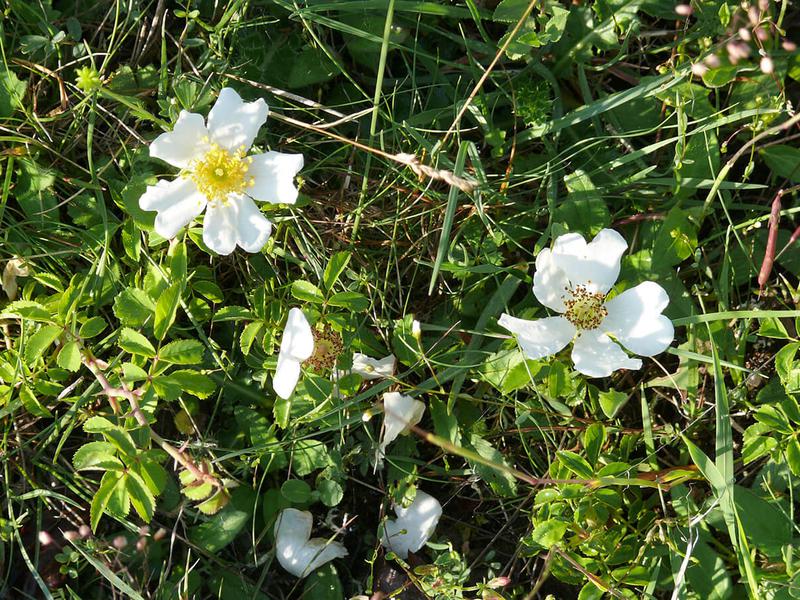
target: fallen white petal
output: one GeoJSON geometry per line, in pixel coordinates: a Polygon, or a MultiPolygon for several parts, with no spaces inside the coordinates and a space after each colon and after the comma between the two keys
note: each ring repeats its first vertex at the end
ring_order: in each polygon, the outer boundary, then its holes
{"type": "Polygon", "coordinates": [[[564,317],[557,316],[534,320],[526,320],[513,317],[507,314],[503,313],[498,321],[498,324],[515,334],[519,345],[526,357],[535,360],[555,354],[566,346],[576,336],[576,328],[564,317]]]}
{"type": "Polygon", "coordinates": [[[247,151],[252,144],[260,128],[266,121],[269,110],[265,101],[261,98],[253,102],[244,102],[236,91],[231,88],[223,88],[208,115],[208,129],[211,140],[222,147],[232,151],[242,148],[247,151]]]}
{"type": "Polygon", "coordinates": [[[150,145],[149,150],[150,156],[164,161],[173,166],[183,169],[187,168],[193,160],[201,158],[209,148],[208,133],[201,115],[183,110],[181,111],[172,131],[160,134],[150,145]]]}
{"type": "Polygon", "coordinates": [[[409,396],[403,395],[397,392],[383,393],[384,415],[384,423],[379,452],[379,460],[384,456],[386,447],[411,426],[418,425],[426,409],[424,403],[409,396]]]}
{"type": "Polygon", "coordinates": [[[255,179],[253,184],[248,190],[248,194],[256,200],[279,204],[295,204],[298,194],[294,180],[304,163],[303,155],[297,154],[288,154],[271,151],[263,154],[251,155],[252,161],[247,174],[255,179]]]}
{"type": "Polygon", "coordinates": [[[354,353],[351,372],[359,374],[364,380],[373,380],[390,377],[394,374],[396,367],[396,357],[392,354],[380,359],[375,359],[361,353],[354,353]]]}
{"type": "Polygon", "coordinates": [[[300,373],[300,364],[312,355],[314,348],[314,339],[310,325],[302,311],[294,306],[289,312],[286,325],[283,332],[276,371],[273,377],[273,389],[280,398],[287,399],[291,396],[298,381],[300,373]]]}
{"type": "Polygon", "coordinates": [[[606,303],[608,314],[601,327],[631,351],[641,356],[653,356],[662,352],[671,344],[674,338],[674,328],[672,322],[661,313],[669,303],[669,298],[665,290],[656,282],[646,282],[627,290],[606,303]]]}
{"type": "Polygon", "coordinates": [[[149,186],[139,200],[139,206],[146,211],[157,211],[154,226],[155,231],[164,238],[170,239],[176,236],[178,232],[200,214],[206,206],[206,198],[200,193],[192,180],[182,177],[178,177],[173,180],[159,180],[155,185],[149,186]]]}
{"type": "Polygon", "coordinates": [[[9,300],[15,300],[17,295],[18,288],[17,277],[27,277],[29,274],[29,269],[20,258],[14,257],[7,262],[4,268],[2,276],[2,287],[9,300]]]}
{"type": "Polygon", "coordinates": [[[396,520],[387,520],[384,525],[384,532],[380,542],[386,549],[395,552],[401,559],[406,559],[409,552],[416,552],[424,545],[434,532],[442,513],[442,508],[439,501],[421,490],[417,490],[414,500],[408,508],[403,508],[396,505],[394,509],[397,516],[396,520]]]}
{"type": "Polygon", "coordinates": [[[556,266],[552,253],[549,248],[543,248],[536,257],[533,288],[533,292],[537,299],[545,306],[563,314],[566,308],[563,300],[569,296],[570,282],[565,273],[556,266]]]}
{"type": "Polygon", "coordinates": [[[575,232],[560,236],[555,240],[552,252],[552,259],[555,266],[564,272],[573,286],[583,286],[591,292],[607,293],[615,283],[619,274],[621,257],[627,247],[627,241],[613,229],[602,229],[588,245],[584,238],[575,232]]]}
{"type": "Polygon", "coordinates": [[[642,364],[641,360],[628,357],[620,346],[599,329],[582,331],[575,341],[572,353],[572,357],[576,370],[590,377],[608,377],[615,371],[621,369],[630,369],[635,370],[641,368],[642,364]]]}
{"type": "Polygon", "coordinates": [[[274,530],[276,541],[276,555],[279,563],[287,571],[297,577],[304,577],[329,561],[349,555],[347,550],[341,543],[320,538],[309,539],[313,524],[313,518],[310,512],[287,508],[280,513],[276,522],[274,530]]]}

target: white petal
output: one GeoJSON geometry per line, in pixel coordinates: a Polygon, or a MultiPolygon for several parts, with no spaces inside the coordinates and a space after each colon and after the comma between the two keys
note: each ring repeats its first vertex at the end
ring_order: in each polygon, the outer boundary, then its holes
{"type": "Polygon", "coordinates": [[[284,399],[288,399],[293,393],[299,379],[301,368],[300,361],[286,354],[280,353],[278,359],[277,367],[273,379],[272,388],[278,396],[284,399]]]}
{"type": "Polygon", "coordinates": [[[620,270],[620,259],[627,247],[627,243],[621,235],[612,229],[602,229],[588,245],[580,234],[572,233],[563,235],[556,239],[552,252],[555,265],[565,272],[573,286],[582,285],[592,292],[607,293],[616,281],[620,270]]]}
{"type": "Polygon", "coordinates": [[[608,314],[602,325],[602,329],[616,337],[624,346],[634,353],[645,356],[653,356],[664,351],[674,340],[674,328],[670,319],[660,313],[665,309],[669,302],[669,298],[664,288],[654,282],[645,282],[622,293],[606,303],[608,314]]]}
{"type": "Polygon", "coordinates": [[[394,374],[396,366],[396,357],[392,354],[382,359],[375,359],[360,353],[354,353],[351,373],[358,373],[364,380],[373,380],[390,377],[394,374]]]}
{"type": "Polygon", "coordinates": [[[230,88],[223,88],[215,104],[210,111],[208,117],[208,129],[211,140],[226,149],[235,150],[242,147],[246,150],[250,148],[260,128],[266,120],[269,112],[266,102],[261,98],[253,102],[245,103],[236,91],[230,88]]]}
{"type": "Polygon", "coordinates": [[[229,255],[235,249],[238,236],[238,212],[232,203],[223,204],[219,202],[215,202],[209,205],[204,218],[203,233],[203,241],[210,249],[220,255],[229,255]]]}
{"type": "Polygon", "coordinates": [[[423,546],[434,532],[442,512],[442,508],[438,500],[418,489],[414,500],[408,508],[395,507],[396,520],[387,520],[384,526],[384,533],[380,543],[387,549],[395,552],[401,559],[406,559],[409,552],[416,552],[423,546]]]}
{"type": "Polygon", "coordinates": [[[241,196],[235,202],[238,208],[237,215],[237,241],[238,245],[248,252],[255,253],[260,251],[266,243],[272,231],[272,224],[261,212],[255,204],[252,199],[246,196],[241,196]]]}
{"type": "Polygon", "coordinates": [[[206,205],[206,199],[197,189],[194,183],[190,179],[179,177],[171,181],[159,180],[155,186],[148,186],[145,192],[139,199],[139,206],[146,211],[157,211],[154,227],[156,232],[164,238],[170,239],[202,212],[206,205]]]}
{"type": "Polygon", "coordinates": [[[201,115],[185,111],[181,111],[172,131],[161,134],[150,144],[149,151],[151,157],[158,158],[178,168],[186,168],[193,159],[202,157],[209,148],[208,133],[201,115]]]}
{"type": "Polygon", "coordinates": [[[593,330],[585,330],[576,338],[572,353],[572,357],[576,370],[590,377],[604,377],[609,376],[617,369],[640,369],[642,364],[641,360],[628,357],[619,345],[612,340],[598,328],[593,330]]]}
{"type": "Polygon", "coordinates": [[[288,355],[302,362],[307,359],[312,355],[314,348],[314,339],[310,325],[303,312],[299,308],[293,307],[289,312],[286,325],[284,329],[281,344],[280,353],[288,355]]]}
{"type": "Polygon", "coordinates": [[[271,151],[263,154],[251,155],[252,161],[247,174],[254,178],[253,186],[249,188],[248,193],[253,199],[278,204],[294,204],[299,194],[294,182],[295,176],[303,166],[304,162],[303,154],[288,154],[271,151]]]}
{"type": "Polygon", "coordinates": [[[278,561],[285,570],[297,577],[304,577],[317,568],[332,560],[346,556],[348,552],[340,542],[329,542],[322,538],[309,539],[313,523],[311,512],[288,508],[281,512],[275,524],[276,552],[278,561]]]}
{"type": "Polygon", "coordinates": [[[537,299],[545,306],[561,313],[565,312],[564,298],[569,296],[570,282],[565,273],[556,266],[549,247],[541,250],[537,256],[534,275],[533,292],[537,299]]]}
{"type": "Polygon", "coordinates": [[[379,453],[379,460],[384,456],[386,447],[410,426],[417,425],[422,418],[425,408],[424,403],[413,398],[396,392],[383,393],[384,409],[384,424],[379,453]]]}
{"type": "Polygon", "coordinates": [[[526,320],[513,317],[507,314],[503,313],[498,321],[498,324],[515,334],[519,345],[526,357],[535,360],[555,354],[566,346],[576,336],[576,328],[567,320],[563,317],[558,316],[534,320],[526,320]]]}

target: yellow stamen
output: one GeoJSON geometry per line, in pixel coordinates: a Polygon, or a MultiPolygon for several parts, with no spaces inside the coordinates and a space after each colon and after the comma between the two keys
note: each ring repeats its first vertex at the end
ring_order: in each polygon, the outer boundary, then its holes
{"type": "Polygon", "coordinates": [[[201,193],[211,202],[220,202],[225,203],[229,194],[234,193],[242,193],[254,184],[254,178],[248,176],[249,166],[253,160],[245,156],[246,151],[243,147],[231,152],[212,142],[210,148],[202,158],[193,162],[189,167],[190,177],[194,182],[201,193]]]}
{"type": "Polygon", "coordinates": [[[583,286],[578,286],[571,290],[572,298],[568,300],[565,300],[566,310],[564,317],[574,325],[578,330],[594,329],[600,326],[602,322],[609,313],[604,305],[605,295],[601,293],[593,293],[589,291],[583,286]]]}

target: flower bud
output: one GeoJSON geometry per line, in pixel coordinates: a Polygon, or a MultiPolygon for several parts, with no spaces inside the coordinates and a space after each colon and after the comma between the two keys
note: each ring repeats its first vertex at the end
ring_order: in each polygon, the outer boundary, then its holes
{"type": "Polygon", "coordinates": [[[685,17],[691,16],[693,12],[693,8],[687,4],[680,4],[675,6],[675,13],[680,16],[685,17]]]}
{"type": "Polygon", "coordinates": [[[692,72],[695,76],[700,77],[704,76],[708,71],[708,67],[702,63],[694,63],[691,67],[692,72]]]}
{"type": "Polygon", "coordinates": [[[765,74],[770,74],[774,72],[774,64],[770,57],[765,56],[760,59],[760,70],[765,74]]]}

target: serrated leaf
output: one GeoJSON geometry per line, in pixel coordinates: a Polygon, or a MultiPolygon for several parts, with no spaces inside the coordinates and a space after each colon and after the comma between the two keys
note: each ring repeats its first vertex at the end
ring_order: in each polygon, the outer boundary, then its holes
{"type": "Polygon", "coordinates": [[[230,496],[226,490],[220,489],[208,499],[201,503],[196,507],[201,513],[208,515],[214,515],[227,505],[230,500],[230,496]]]}
{"type": "Polygon", "coordinates": [[[79,342],[72,340],[63,345],[57,356],[57,364],[61,367],[72,372],[77,371],[81,365],[81,354],[79,342]]]}
{"type": "Polygon", "coordinates": [[[136,288],[128,288],[121,293],[116,297],[113,307],[113,312],[123,325],[134,327],[141,327],[147,322],[152,320],[154,316],[156,307],[155,303],[149,295],[143,290],[136,288]]]}
{"type": "Polygon", "coordinates": [[[40,402],[32,390],[27,385],[22,385],[19,390],[19,398],[27,412],[34,416],[41,417],[53,417],[52,413],[44,406],[40,402]]]}
{"type": "Polygon", "coordinates": [[[341,292],[332,295],[328,300],[328,304],[332,306],[343,307],[355,312],[360,312],[366,310],[370,305],[368,298],[357,292],[341,292]]]}
{"type": "Polygon", "coordinates": [[[323,285],[326,290],[330,291],[338,280],[342,273],[349,263],[351,256],[350,252],[342,251],[343,252],[338,252],[333,255],[326,266],[323,277],[323,285]]]}
{"type": "Polygon", "coordinates": [[[102,435],[121,452],[128,457],[135,457],[137,453],[137,449],[133,440],[129,433],[117,425],[102,432],[102,435]]]}
{"type": "Polygon", "coordinates": [[[145,459],[140,461],[136,467],[136,471],[141,477],[153,495],[159,495],[164,489],[168,480],[168,475],[164,467],[154,460],[149,460],[145,459]]]}
{"type": "Polygon", "coordinates": [[[142,478],[135,471],[129,471],[127,474],[126,483],[127,491],[130,497],[130,501],[136,511],[145,523],[149,523],[152,519],[155,509],[155,498],[142,478]]]}
{"type": "Polygon", "coordinates": [[[25,344],[24,353],[25,360],[28,365],[33,364],[44,352],[63,332],[63,328],[53,325],[44,325],[26,340],[25,344]]]}
{"type": "Polygon", "coordinates": [[[168,287],[159,298],[156,304],[154,327],[154,335],[159,340],[163,340],[167,332],[175,320],[183,286],[183,282],[177,282],[168,287]]]}
{"type": "Polygon", "coordinates": [[[52,322],[52,318],[49,311],[42,305],[36,302],[28,300],[19,300],[10,303],[0,315],[0,318],[9,319],[25,319],[42,322],[52,322]]]}
{"type": "Polygon", "coordinates": [[[91,317],[81,325],[79,332],[79,336],[84,339],[87,339],[98,335],[104,331],[107,326],[106,321],[101,317],[91,317]]]}
{"type": "Polygon", "coordinates": [[[309,282],[304,280],[297,280],[292,283],[291,292],[293,297],[299,300],[309,302],[320,304],[324,302],[324,297],[321,290],[316,286],[309,282]]]}
{"type": "Polygon", "coordinates": [[[84,431],[88,433],[102,433],[118,426],[113,423],[104,417],[98,416],[92,416],[86,420],[83,426],[84,431]]]}
{"type": "Polygon", "coordinates": [[[185,392],[202,399],[206,398],[215,392],[217,388],[216,383],[208,376],[198,371],[188,370],[177,370],[170,373],[168,377],[180,387],[185,392]]]}
{"type": "Polygon", "coordinates": [[[560,462],[579,478],[586,479],[592,479],[594,476],[594,472],[590,464],[582,456],[570,451],[556,451],[560,462]]]}
{"type": "Polygon", "coordinates": [[[242,352],[245,356],[249,355],[250,350],[257,336],[265,325],[262,321],[256,321],[246,325],[242,331],[240,338],[240,347],[242,352]]]}
{"type": "Polygon", "coordinates": [[[156,352],[155,348],[149,340],[142,334],[129,328],[125,327],[120,332],[118,343],[123,350],[132,354],[148,357],[152,358],[156,356],[156,352]]]}
{"type": "Polygon", "coordinates": [[[212,322],[219,322],[243,320],[253,320],[253,314],[250,310],[240,306],[226,306],[216,312],[212,319],[212,322]]]}
{"type": "Polygon", "coordinates": [[[94,441],[85,444],[78,449],[74,454],[72,463],[76,470],[102,469],[109,469],[108,465],[115,464],[122,466],[120,461],[116,457],[116,448],[108,442],[102,441],[94,441]]]}
{"type": "Polygon", "coordinates": [[[204,352],[204,348],[203,344],[196,340],[178,340],[168,343],[159,350],[158,354],[159,360],[172,364],[188,365],[202,362],[204,352]]]}
{"type": "MultiPolygon", "coordinates": [[[[517,484],[516,480],[512,475],[505,471],[474,461],[470,461],[470,465],[475,472],[488,483],[494,492],[502,496],[509,497],[516,495],[517,484]]],[[[508,467],[508,464],[503,455],[488,441],[476,434],[472,434],[469,438],[469,442],[473,449],[483,458],[499,466],[508,467]]]]}
{"type": "Polygon", "coordinates": [[[192,484],[182,488],[182,492],[189,500],[201,500],[206,498],[214,491],[214,486],[208,482],[201,482],[196,485],[192,484]]]}
{"type": "Polygon", "coordinates": [[[151,382],[152,388],[159,397],[167,401],[175,401],[180,397],[182,390],[178,382],[169,376],[160,376],[152,378],[151,382]]]}
{"type": "Polygon", "coordinates": [[[90,523],[92,531],[96,532],[100,519],[107,508],[117,486],[121,483],[124,488],[123,474],[119,472],[113,472],[109,471],[104,474],[99,488],[92,500],[90,511],[90,523]]]}

